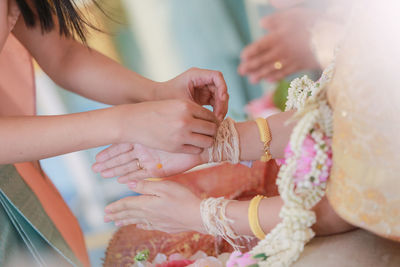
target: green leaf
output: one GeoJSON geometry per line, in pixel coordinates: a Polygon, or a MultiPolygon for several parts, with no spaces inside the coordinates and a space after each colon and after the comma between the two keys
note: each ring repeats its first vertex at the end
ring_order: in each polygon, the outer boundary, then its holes
{"type": "Polygon", "coordinates": [[[150,251],[147,249],[144,250],[137,253],[134,259],[136,259],[134,260],[140,262],[144,261],[148,261],[147,260],[149,257],[150,251]]]}
{"type": "Polygon", "coordinates": [[[290,83],[286,80],[281,80],[277,85],[275,92],[273,96],[273,102],[277,108],[278,107],[280,110],[284,111],[285,109],[288,93],[288,88],[290,87],[290,83]]]}
{"type": "Polygon", "coordinates": [[[262,253],[258,254],[252,257],[255,259],[261,259],[261,261],[265,261],[268,257],[265,253],[262,253]]]}

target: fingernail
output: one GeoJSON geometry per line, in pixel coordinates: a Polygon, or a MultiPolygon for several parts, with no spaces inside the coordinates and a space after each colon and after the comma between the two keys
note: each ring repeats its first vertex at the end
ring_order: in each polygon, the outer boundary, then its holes
{"type": "Polygon", "coordinates": [[[128,183],[128,187],[132,189],[135,189],[137,185],[137,182],[135,181],[131,181],[133,182],[128,183]]]}
{"type": "Polygon", "coordinates": [[[120,221],[116,221],[118,222],[115,222],[115,226],[119,227],[123,225],[124,224],[120,221]]]}
{"type": "Polygon", "coordinates": [[[104,218],[104,222],[107,223],[111,221],[111,220],[110,216],[105,216],[104,218]]]}
{"type": "Polygon", "coordinates": [[[112,212],[111,208],[107,207],[105,209],[105,213],[110,214],[108,213],[112,213],[112,212]]]}

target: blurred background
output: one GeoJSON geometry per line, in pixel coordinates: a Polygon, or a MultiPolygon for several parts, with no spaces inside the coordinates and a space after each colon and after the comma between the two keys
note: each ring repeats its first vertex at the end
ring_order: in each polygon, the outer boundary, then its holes
{"type": "MultiPolygon", "coordinates": [[[[278,85],[287,90],[287,82],[275,83],[262,82],[254,85],[249,83],[247,78],[239,75],[237,69],[240,62],[240,54],[244,47],[267,33],[260,26],[260,19],[274,11],[267,1],[254,0],[104,0],[98,2],[108,16],[104,16],[95,6],[85,7],[96,17],[95,22],[107,33],[93,32],[89,38],[89,45],[144,76],[157,81],[169,80],[191,67],[207,68],[221,71],[226,79],[230,96],[229,111],[228,115],[236,120],[245,120],[249,115],[249,109],[244,107],[252,100],[262,98],[265,92],[273,91],[278,85]]],[[[113,179],[106,180],[90,171],[95,155],[103,148],[98,148],[47,159],[41,161],[43,168],[51,178],[78,219],[85,235],[93,266],[100,266],[108,242],[115,228],[112,224],[103,223],[103,209],[106,204],[134,193],[124,186],[119,184],[113,179]]],[[[103,104],[91,101],[58,88],[43,72],[37,69],[38,113],[43,115],[73,113],[107,107],[103,104]]]]}

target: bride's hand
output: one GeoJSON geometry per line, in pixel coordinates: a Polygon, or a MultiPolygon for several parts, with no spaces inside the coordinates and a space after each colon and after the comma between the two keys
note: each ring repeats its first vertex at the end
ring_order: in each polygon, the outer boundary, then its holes
{"type": "Polygon", "coordinates": [[[139,144],[130,144],[126,143],[122,144],[113,145],[98,153],[96,157],[96,162],[92,167],[93,171],[100,173],[105,178],[110,178],[119,176],[118,181],[121,183],[128,183],[130,180],[155,177],[166,177],[183,172],[206,162],[205,153],[199,154],[187,154],[171,153],[159,150],[152,149],[139,144]]]}
{"type": "Polygon", "coordinates": [[[141,181],[134,181],[128,184],[131,189],[143,195],[137,196],[127,197],[108,205],[105,209],[106,214],[103,221],[107,222],[114,221],[117,226],[122,226],[130,224],[136,224],[139,228],[151,230],[158,230],[170,233],[175,233],[192,230],[200,232],[204,232],[200,211],[200,204],[201,200],[185,187],[177,183],[169,181],[153,182],[143,180],[141,181]]]}

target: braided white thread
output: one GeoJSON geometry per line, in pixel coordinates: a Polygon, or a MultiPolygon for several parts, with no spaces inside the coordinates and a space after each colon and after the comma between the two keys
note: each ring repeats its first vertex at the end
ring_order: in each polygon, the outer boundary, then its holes
{"type": "Polygon", "coordinates": [[[208,149],[209,155],[209,162],[221,162],[225,158],[229,162],[233,164],[239,163],[240,159],[239,160],[240,155],[239,138],[237,131],[235,127],[235,121],[228,117],[220,125],[216,137],[215,137],[213,146],[208,149]]]}
{"type": "Polygon", "coordinates": [[[243,238],[250,238],[246,236],[241,236],[237,235],[231,227],[230,224],[234,223],[233,220],[226,217],[226,206],[232,201],[225,199],[223,196],[218,198],[208,198],[203,200],[200,205],[200,211],[203,224],[208,234],[215,236],[220,236],[230,244],[236,251],[242,247],[235,243],[235,239],[236,240],[243,238]]]}

